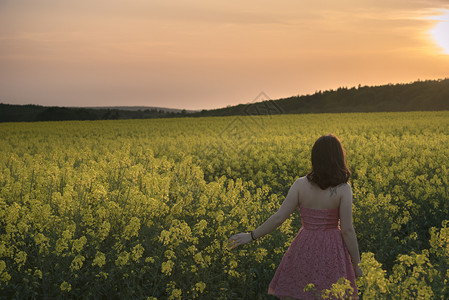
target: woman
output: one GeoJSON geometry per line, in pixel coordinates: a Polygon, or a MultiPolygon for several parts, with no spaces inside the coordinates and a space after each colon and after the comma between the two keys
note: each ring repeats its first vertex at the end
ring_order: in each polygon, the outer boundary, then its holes
{"type": "Polygon", "coordinates": [[[312,169],[307,175],[296,180],[289,191],[279,210],[260,226],[250,233],[239,233],[232,236],[228,242],[231,248],[246,244],[271,232],[285,221],[297,207],[301,216],[302,226],[283,258],[269,286],[268,293],[283,299],[314,299],[315,295],[311,292],[303,291],[306,285],[313,283],[318,294],[322,289],[330,289],[332,284],[337,282],[339,278],[344,277],[350,281],[354,291],[353,296],[357,298],[357,288],[355,284],[355,278],[363,274],[359,266],[360,258],[357,240],[352,221],[352,192],[349,183],[350,172],[346,164],[345,152],[338,138],[331,134],[319,138],[315,143],[312,149],[312,169]]]}

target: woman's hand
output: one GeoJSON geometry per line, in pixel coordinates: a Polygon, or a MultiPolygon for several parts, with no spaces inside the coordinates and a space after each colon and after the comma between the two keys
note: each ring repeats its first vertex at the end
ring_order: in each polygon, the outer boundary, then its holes
{"type": "Polygon", "coordinates": [[[230,237],[228,241],[228,248],[230,248],[232,249],[238,246],[243,245],[252,241],[252,238],[250,233],[239,233],[230,237]]]}

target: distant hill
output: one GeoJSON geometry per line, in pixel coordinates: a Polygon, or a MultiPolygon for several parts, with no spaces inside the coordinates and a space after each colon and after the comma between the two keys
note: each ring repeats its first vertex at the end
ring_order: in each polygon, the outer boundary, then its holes
{"type": "Polygon", "coordinates": [[[296,96],[275,100],[267,100],[260,102],[244,104],[217,109],[209,110],[203,110],[200,112],[190,114],[187,116],[217,116],[240,115],[263,115],[270,114],[325,113],[364,112],[409,111],[428,111],[449,110],[449,79],[434,80],[418,81],[406,84],[391,84],[379,86],[361,86],[349,88],[345,87],[341,87],[336,90],[319,91],[311,95],[296,96]]]}
{"type": "MultiPolygon", "coordinates": [[[[68,107],[71,108],[77,108],[98,109],[103,109],[101,110],[110,109],[120,110],[133,111],[138,111],[155,110],[163,112],[171,112],[180,113],[184,110],[182,109],[168,108],[163,107],[159,107],[139,106],[100,106],[96,107],[68,107]]],[[[190,113],[196,112],[198,110],[185,110],[185,112],[190,113]]]]}
{"type": "Polygon", "coordinates": [[[449,78],[445,79],[420,81],[406,84],[390,84],[379,86],[340,87],[336,90],[318,91],[311,95],[295,96],[287,98],[272,100],[265,97],[265,101],[238,105],[217,109],[197,111],[190,111],[178,109],[147,107],[132,107],[128,106],[116,107],[48,107],[36,105],[12,105],[0,103],[0,122],[29,121],[83,120],[130,119],[214,116],[246,115],[296,114],[301,113],[329,113],[362,112],[411,111],[426,111],[449,110],[449,78]]]}
{"type": "Polygon", "coordinates": [[[120,109],[113,107],[98,107],[94,108],[76,107],[48,107],[37,105],[13,105],[0,103],[0,122],[12,122],[45,121],[80,120],[99,120],[122,119],[134,119],[179,117],[184,116],[188,113],[186,110],[150,107],[120,107],[120,109]]]}

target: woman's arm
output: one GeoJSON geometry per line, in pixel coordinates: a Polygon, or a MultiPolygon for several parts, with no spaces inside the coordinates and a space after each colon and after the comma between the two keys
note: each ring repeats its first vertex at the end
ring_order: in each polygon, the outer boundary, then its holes
{"type": "Polygon", "coordinates": [[[340,217],[340,225],[342,236],[352,260],[353,264],[357,277],[362,276],[362,271],[358,265],[360,262],[360,256],[356,234],[353,226],[352,219],[352,192],[351,188],[348,183],[342,191],[343,193],[340,202],[340,211],[339,209],[340,217]]]}
{"type": "MultiPolygon", "coordinates": [[[[291,187],[286,197],[278,211],[267,219],[264,223],[254,230],[252,233],[255,239],[263,236],[271,232],[283,223],[297,207],[299,204],[298,188],[299,182],[299,178],[291,187]]],[[[241,245],[251,242],[252,238],[250,233],[239,233],[230,237],[228,241],[228,247],[234,248],[241,245]]]]}

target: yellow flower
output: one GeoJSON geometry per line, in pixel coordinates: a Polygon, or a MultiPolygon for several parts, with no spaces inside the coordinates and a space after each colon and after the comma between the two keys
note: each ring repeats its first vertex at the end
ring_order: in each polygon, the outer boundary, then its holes
{"type": "Polygon", "coordinates": [[[79,255],[76,255],[71,264],[70,268],[72,271],[81,269],[82,265],[83,267],[83,262],[85,259],[82,255],[78,254],[79,255]]]}
{"type": "Polygon", "coordinates": [[[201,293],[202,293],[206,286],[207,285],[203,282],[201,281],[197,283],[196,282],[195,287],[196,291],[200,292],[201,293]]]}
{"type": "Polygon", "coordinates": [[[25,263],[27,258],[27,254],[23,251],[18,251],[20,252],[17,252],[14,259],[18,266],[19,271],[21,268],[25,263]]]}
{"type": "Polygon", "coordinates": [[[207,221],[203,219],[199,221],[194,227],[194,232],[200,235],[204,234],[203,233],[203,231],[207,226],[207,221]]]}
{"type": "Polygon", "coordinates": [[[169,297],[170,300],[173,299],[181,299],[182,294],[182,290],[180,289],[173,289],[173,290],[170,296],[169,297]]]}
{"type": "Polygon", "coordinates": [[[102,252],[98,251],[97,251],[96,255],[93,261],[92,266],[98,265],[96,266],[103,267],[101,266],[105,265],[106,261],[105,255],[102,252]]]}
{"type": "Polygon", "coordinates": [[[55,251],[56,249],[57,254],[61,254],[63,251],[68,249],[68,244],[66,240],[62,239],[58,239],[56,242],[55,251]]]}
{"type": "Polygon", "coordinates": [[[155,261],[153,257],[147,257],[146,259],[145,257],[145,262],[148,263],[154,263],[155,261]]]}
{"type": "Polygon", "coordinates": [[[42,271],[38,269],[36,269],[34,273],[34,275],[38,277],[40,279],[42,279],[42,271]]]}
{"type": "Polygon", "coordinates": [[[1,242],[0,245],[0,257],[8,256],[6,255],[7,253],[6,246],[4,242],[1,242]]]}
{"type": "Polygon", "coordinates": [[[316,289],[314,284],[312,283],[310,283],[306,285],[303,290],[306,291],[314,291],[316,289]]]}
{"type": "Polygon", "coordinates": [[[191,265],[191,272],[193,273],[197,273],[198,271],[198,267],[195,265],[191,265]]]}
{"type": "Polygon", "coordinates": [[[261,262],[268,253],[268,251],[264,248],[258,248],[254,254],[256,261],[261,262]]]}
{"type": "Polygon", "coordinates": [[[171,272],[174,265],[174,262],[170,260],[163,262],[161,266],[161,272],[167,275],[171,275],[171,272]]]}
{"type": "Polygon", "coordinates": [[[234,260],[232,260],[229,264],[230,268],[233,269],[237,267],[238,263],[234,260]]]}
{"type": "Polygon", "coordinates": [[[203,257],[202,256],[200,252],[198,252],[198,253],[193,256],[195,257],[193,257],[195,262],[198,264],[199,264],[203,265],[204,263],[203,257]]]}
{"type": "Polygon", "coordinates": [[[102,272],[99,272],[96,276],[96,277],[101,278],[107,279],[108,277],[108,273],[104,272],[100,271],[102,272]]]}
{"type": "Polygon", "coordinates": [[[110,229],[111,226],[109,222],[107,221],[103,221],[100,226],[98,230],[97,235],[98,239],[102,240],[106,238],[108,236],[110,229]]]}
{"type": "Polygon", "coordinates": [[[71,289],[71,284],[67,283],[69,282],[63,281],[65,282],[61,283],[60,287],[61,291],[65,291],[69,292],[71,289]]]}
{"type": "Polygon", "coordinates": [[[142,257],[144,250],[143,246],[140,244],[139,244],[134,247],[133,246],[132,253],[132,259],[135,261],[137,261],[142,257]]]}
{"type": "Polygon", "coordinates": [[[8,282],[11,278],[11,276],[6,271],[6,265],[5,261],[1,260],[0,261],[0,281],[4,282],[8,282]]]}
{"type": "Polygon", "coordinates": [[[39,246],[39,254],[48,251],[49,243],[48,245],[49,239],[41,233],[38,233],[34,235],[34,238],[36,246],[39,246]]]}
{"type": "Polygon", "coordinates": [[[84,246],[87,242],[87,238],[84,236],[83,236],[78,239],[74,240],[72,244],[72,252],[78,252],[78,253],[82,250],[84,246]]]}
{"type": "Polygon", "coordinates": [[[325,289],[321,291],[321,297],[324,299],[346,299],[350,297],[353,294],[354,290],[351,285],[349,280],[345,279],[347,278],[341,277],[343,278],[338,279],[337,283],[332,284],[332,285],[330,289],[325,289]]]}
{"type": "Polygon", "coordinates": [[[107,212],[105,208],[104,207],[100,207],[99,209],[98,207],[97,214],[98,218],[101,220],[105,218],[107,214],[107,212]]]}
{"type": "Polygon", "coordinates": [[[171,240],[170,235],[171,235],[169,231],[165,230],[162,230],[161,235],[160,233],[159,241],[160,241],[164,244],[162,245],[167,245],[170,241],[171,240]]]}
{"type": "Polygon", "coordinates": [[[169,259],[176,258],[175,253],[171,250],[166,250],[164,254],[167,259],[169,259]]]}
{"type": "Polygon", "coordinates": [[[126,251],[125,251],[121,253],[120,253],[118,257],[115,262],[116,265],[121,267],[122,266],[126,265],[128,263],[130,254],[126,251]]]}
{"type": "Polygon", "coordinates": [[[138,235],[138,231],[140,228],[140,219],[136,217],[132,217],[127,226],[125,227],[123,235],[124,235],[125,239],[129,239],[134,236],[136,236],[138,235]]]}

